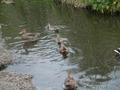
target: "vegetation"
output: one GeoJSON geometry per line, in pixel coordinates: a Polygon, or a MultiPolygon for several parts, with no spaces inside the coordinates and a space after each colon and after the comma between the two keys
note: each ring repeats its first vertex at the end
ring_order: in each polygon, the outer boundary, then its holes
{"type": "Polygon", "coordinates": [[[88,0],[89,5],[92,6],[93,9],[99,11],[103,12],[101,13],[107,12],[111,12],[112,13],[113,12],[120,11],[120,0],[88,0]]]}
{"type": "Polygon", "coordinates": [[[103,12],[101,13],[109,12],[114,13],[112,12],[120,11],[120,0],[60,0],[63,2],[67,3],[72,4],[76,7],[82,7],[91,6],[92,9],[98,11],[103,12]]]}

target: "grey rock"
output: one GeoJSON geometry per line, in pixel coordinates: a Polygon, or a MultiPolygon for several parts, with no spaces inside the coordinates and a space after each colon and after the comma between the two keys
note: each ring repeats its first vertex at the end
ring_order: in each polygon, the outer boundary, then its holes
{"type": "Polygon", "coordinates": [[[3,66],[5,66],[11,63],[12,63],[12,57],[9,52],[5,49],[1,47],[0,48],[0,68],[3,66]]]}
{"type": "Polygon", "coordinates": [[[0,73],[0,90],[36,90],[36,89],[33,85],[31,81],[32,81],[32,76],[30,75],[24,74],[26,75],[21,74],[17,74],[12,72],[2,71],[0,73]]]}

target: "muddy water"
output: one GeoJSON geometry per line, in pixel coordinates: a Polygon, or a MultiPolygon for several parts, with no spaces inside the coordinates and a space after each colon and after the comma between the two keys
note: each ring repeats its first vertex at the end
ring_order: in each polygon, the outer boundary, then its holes
{"type": "Polygon", "coordinates": [[[71,70],[75,79],[76,79],[78,83],[78,90],[119,90],[120,88],[119,83],[120,85],[120,76],[119,61],[115,57],[113,50],[120,46],[120,40],[119,42],[120,34],[119,36],[120,30],[120,19],[118,15],[118,17],[112,16],[104,16],[96,14],[92,14],[90,12],[83,10],[72,9],[71,7],[60,6],[56,6],[51,0],[17,0],[14,5],[10,5],[0,4],[0,22],[2,26],[0,30],[2,37],[1,41],[4,46],[9,49],[13,56],[15,63],[9,66],[6,70],[10,71],[14,71],[20,73],[27,73],[33,75],[33,82],[35,86],[36,86],[38,90],[63,90],[63,84],[67,74],[67,70],[71,70]],[[56,35],[52,32],[45,28],[48,23],[49,23],[53,26],[60,28],[60,33],[61,37],[68,39],[69,44],[68,47],[70,52],[68,58],[64,59],[58,52],[58,46],[55,41],[56,35]],[[28,52],[27,53],[23,47],[23,44],[21,39],[19,33],[22,28],[26,28],[30,32],[36,32],[41,34],[37,43],[33,44],[29,43],[27,47],[28,52]]]}

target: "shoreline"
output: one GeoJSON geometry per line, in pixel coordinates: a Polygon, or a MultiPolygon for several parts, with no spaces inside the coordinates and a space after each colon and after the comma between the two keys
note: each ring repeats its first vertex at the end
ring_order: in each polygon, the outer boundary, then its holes
{"type": "MultiPolygon", "coordinates": [[[[98,9],[98,7],[96,6],[96,7],[94,7],[95,5],[87,2],[85,2],[85,0],[76,0],[74,1],[74,0],[54,0],[54,2],[58,3],[58,4],[65,4],[65,5],[69,5],[72,6],[73,8],[76,8],[76,9],[86,9],[93,12],[93,13],[103,14],[103,15],[120,15],[120,10],[119,9],[114,10],[114,7],[111,7],[109,6],[111,9],[106,9],[107,6],[104,6],[105,8],[100,8],[98,9]]],[[[98,6],[99,6],[99,3],[98,6]]],[[[96,4],[97,5],[97,4],[96,4]]],[[[120,7],[119,8],[120,8],[120,7]]]]}
{"type": "Polygon", "coordinates": [[[33,84],[32,81],[32,75],[23,74],[19,74],[15,72],[11,72],[3,70],[6,69],[8,65],[14,63],[12,59],[12,56],[9,51],[0,46],[0,90],[36,90],[36,89],[33,84]]]}

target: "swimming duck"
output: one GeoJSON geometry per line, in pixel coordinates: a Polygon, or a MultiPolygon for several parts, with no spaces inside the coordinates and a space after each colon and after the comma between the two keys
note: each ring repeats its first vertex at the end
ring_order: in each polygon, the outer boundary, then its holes
{"type": "Polygon", "coordinates": [[[60,48],[62,42],[63,43],[64,43],[65,46],[69,46],[71,44],[69,43],[67,38],[61,38],[59,34],[56,34],[56,41],[60,48]]]}
{"type": "Polygon", "coordinates": [[[56,33],[59,33],[59,28],[56,26],[51,26],[49,22],[46,27],[47,29],[56,33]]]}
{"type": "Polygon", "coordinates": [[[21,35],[21,39],[23,40],[23,48],[25,51],[27,55],[29,53],[28,48],[29,48],[35,45],[39,39],[38,40],[38,36],[41,34],[37,33],[28,33],[26,29],[24,29],[20,31],[22,32],[18,33],[21,35]]]}
{"type": "Polygon", "coordinates": [[[68,48],[66,47],[65,46],[63,42],[60,43],[59,51],[61,55],[63,55],[64,58],[67,58],[68,52],[68,48]]]}
{"type": "Polygon", "coordinates": [[[2,0],[1,3],[10,4],[14,4],[15,3],[14,0],[2,0]]]}
{"type": "Polygon", "coordinates": [[[59,46],[60,49],[61,45],[62,40],[59,34],[57,34],[56,39],[56,41],[59,46]]]}
{"type": "Polygon", "coordinates": [[[18,34],[20,34],[22,39],[28,41],[37,41],[38,40],[38,36],[41,34],[37,33],[28,33],[26,29],[24,29],[18,34]]]}
{"type": "Polygon", "coordinates": [[[69,70],[67,78],[65,79],[64,86],[64,90],[76,90],[77,87],[76,82],[76,81],[73,77],[70,71],[69,70]]]}

